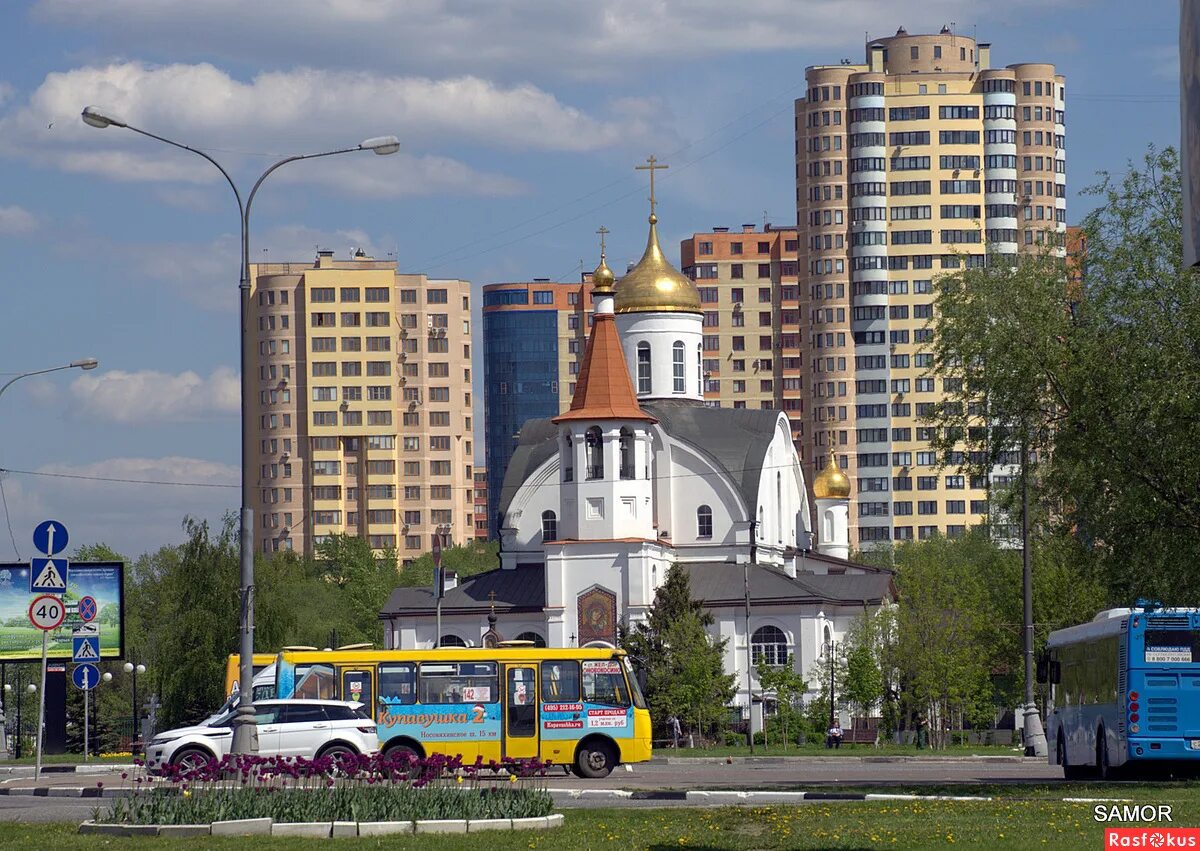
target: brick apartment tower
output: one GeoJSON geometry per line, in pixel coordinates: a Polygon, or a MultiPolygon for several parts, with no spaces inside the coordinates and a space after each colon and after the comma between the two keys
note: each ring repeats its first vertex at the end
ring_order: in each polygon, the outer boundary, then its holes
{"type": "Polygon", "coordinates": [[[365,537],[376,551],[393,546],[405,563],[428,551],[435,532],[460,545],[476,535],[472,433],[470,283],[462,280],[431,280],[422,275],[397,273],[394,262],[377,261],[358,252],[348,260],[335,260],[331,251],[319,251],[314,263],[271,263],[252,266],[249,329],[245,341],[256,403],[247,414],[251,456],[249,475],[255,476],[255,547],[261,551],[293,550],[310,555],[323,537],[337,532],[365,537]]]}
{"type": "Polygon", "coordinates": [[[808,355],[802,453],[807,481],[813,481],[835,440],[836,461],[852,480],[851,544],[864,549],[885,541],[960,534],[987,514],[988,486],[1013,473],[1009,466],[972,481],[935,465],[920,418],[946,391],[942,377],[929,375],[933,279],[947,268],[983,262],[989,249],[1001,253],[1063,248],[1066,224],[1064,79],[1050,63],[990,68],[990,47],[944,29],[936,35],[909,35],[902,27],[894,37],[868,40],[865,64],[818,65],[806,69],[807,95],[795,104],[800,331],[808,355]]]}
{"type": "Polygon", "coordinates": [[[777,228],[767,223],[761,230],[752,224],[744,224],[737,230],[719,226],[681,241],[681,270],[697,284],[702,306],[704,401],[722,407],[782,410],[788,414],[798,450],[802,446],[804,369],[800,333],[800,297],[797,273],[797,233],[795,228],[777,228]]]}

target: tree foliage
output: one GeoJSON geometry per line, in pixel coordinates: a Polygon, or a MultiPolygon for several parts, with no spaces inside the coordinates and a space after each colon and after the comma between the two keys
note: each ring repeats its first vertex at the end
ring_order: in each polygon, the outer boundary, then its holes
{"type": "MultiPolygon", "coordinates": [[[[760,658],[755,660],[755,671],[762,691],[775,696],[782,743],[786,746],[789,739],[789,723],[796,714],[796,704],[799,696],[807,690],[807,681],[796,669],[795,655],[789,654],[783,665],[775,666],[764,664],[760,658]]],[[[764,740],[769,744],[769,738],[764,735],[764,740]]],[[[767,733],[764,722],[764,734],[767,733]]]]}
{"type": "Polygon", "coordinates": [[[623,638],[623,646],[638,663],[646,675],[645,695],[653,718],[664,720],[671,715],[686,720],[700,730],[706,730],[727,716],[727,707],[734,694],[734,675],[724,673],[723,662],[727,639],[712,639],[706,629],[713,624],[713,616],[691,597],[690,585],[686,571],[678,565],[673,565],[658,590],[646,621],[635,625],[623,638]]]}
{"type": "Polygon", "coordinates": [[[1157,596],[1176,604],[1200,604],[1200,280],[1194,270],[1182,268],[1180,174],[1176,151],[1150,149],[1141,164],[1120,175],[1101,172],[1098,183],[1086,190],[1101,202],[1084,220],[1083,290],[1069,284],[1065,262],[1047,253],[1016,258],[1012,264],[994,256],[986,268],[968,268],[938,278],[933,373],[950,378],[950,400],[931,414],[937,448],[976,454],[950,460],[979,471],[1023,443],[1036,452],[1030,475],[1036,501],[1057,534],[1074,535],[1086,546],[1082,556],[1106,583],[1110,602],[1128,605],[1136,596],[1157,596]]]}

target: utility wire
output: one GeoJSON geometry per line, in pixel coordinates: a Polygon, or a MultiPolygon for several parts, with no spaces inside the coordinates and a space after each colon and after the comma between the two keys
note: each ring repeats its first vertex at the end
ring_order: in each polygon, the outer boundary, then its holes
{"type": "Polygon", "coordinates": [[[14,551],[18,560],[22,558],[18,549],[12,527],[10,515],[4,490],[4,478],[2,474],[4,471],[0,469],[0,502],[2,502],[7,526],[14,551]]]}
{"type": "Polygon", "coordinates": [[[0,468],[0,473],[82,480],[118,483],[190,487],[225,488],[236,488],[240,486],[236,484],[209,483],[134,479],[110,477],[90,476],[78,474],[69,474],[19,470],[0,468]]]}

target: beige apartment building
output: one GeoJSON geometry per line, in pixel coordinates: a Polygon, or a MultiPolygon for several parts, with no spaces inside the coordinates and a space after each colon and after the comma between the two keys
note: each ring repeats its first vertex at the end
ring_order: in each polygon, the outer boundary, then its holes
{"type": "Polygon", "coordinates": [[[797,447],[802,447],[804,371],[800,329],[800,299],[797,263],[797,229],[745,224],[736,230],[721,226],[681,241],[681,269],[698,285],[703,313],[703,372],[705,401],[721,407],[782,410],[788,413],[797,447]]]}
{"type": "Polygon", "coordinates": [[[336,260],[331,251],[319,251],[314,263],[269,263],[252,266],[250,308],[246,344],[256,404],[247,413],[247,435],[252,454],[248,475],[256,475],[255,546],[262,551],[293,550],[310,555],[324,538],[337,532],[365,537],[376,551],[394,547],[405,563],[430,549],[434,533],[457,545],[475,537],[471,305],[470,282],[398,273],[392,261],[376,261],[359,251],[347,260],[336,260]]]}
{"type": "Polygon", "coordinates": [[[851,544],[863,549],[884,541],[959,534],[988,514],[988,488],[1013,473],[1010,466],[973,479],[942,466],[929,448],[922,417],[944,397],[948,379],[930,374],[934,278],[947,270],[985,262],[989,251],[1008,254],[1049,246],[1063,251],[1066,218],[1065,85],[1052,64],[1030,63],[991,68],[989,46],[944,29],[936,35],[909,35],[902,27],[894,37],[868,40],[865,62],[814,66],[806,70],[807,94],[795,104],[796,198],[799,230],[800,314],[808,380],[803,433],[805,473],[811,483],[832,447],[852,483],[851,544]]]}

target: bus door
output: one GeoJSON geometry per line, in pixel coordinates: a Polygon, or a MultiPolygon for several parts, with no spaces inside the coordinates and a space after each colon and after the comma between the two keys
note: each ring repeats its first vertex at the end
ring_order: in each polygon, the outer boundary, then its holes
{"type": "Polygon", "coordinates": [[[502,756],[506,758],[536,758],[539,752],[538,731],[538,691],[535,665],[530,664],[509,664],[504,666],[504,704],[502,756]]]}
{"type": "Polygon", "coordinates": [[[356,701],[362,703],[368,713],[374,716],[373,694],[374,694],[372,670],[368,668],[342,668],[341,673],[341,699],[347,701],[356,701]]]}

